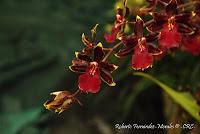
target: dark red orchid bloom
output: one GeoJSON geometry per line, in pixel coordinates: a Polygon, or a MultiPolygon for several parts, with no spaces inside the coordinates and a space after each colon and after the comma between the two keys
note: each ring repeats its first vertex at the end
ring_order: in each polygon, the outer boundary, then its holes
{"type": "Polygon", "coordinates": [[[111,34],[105,34],[104,37],[106,41],[106,42],[110,43],[114,43],[117,38],[121,38],[120,37],[123,33],[126,23],[126,18],[129,14],[129,8],[126,7],[125,15],[123,15],[123,9],[119,8],[118,7],[117,12],[114,26],[112,28],[111,34]]]}
{"type": "Polygon", "coordinates": [[[93,93],[97,93],[100,89],[101,79],[105,82],[110,86],[114,86],[116,85],[111,75],[112,72],[117,69],[117,66],[113,65],[115,64],[110,64],[107,62],[102,60],[104,59],[105,54],[101,43],[98,43],[98,44],[92,47],[90,47],[90,51],[87,51],[87,53],[82,53],[76,52],[75,54],[77,59],[72,61],[72,65],[68,68],[74,72],[84,73],[79,76],[78,85],[81,91],[93,93]]]}
{"type": "Polygon", "coordinates": [[[185,35],[182,41],[182,46],[184,50],[194,55],[199,55],[200,53],[200,30],[196,30],[194,34],[186,36],[185,35]]]}
{"type": "Polygon", "coordinates": [[[177,1],[175,0],[171,0],[165,9],[165,13],[160,13],[154,12],[150,14],[153,16],[154,20],[147,28],[148,30],[152,32],[159,32],[161,33],[159,39],[158,39],[160,47],[167,49],[179,47],[182,38],[182,34],[191,34],[194,32],[192,28],[190,27],[189,23],[190,19],[191,21],[192,13],[186,12],[182,13],[178,13],[177,5],[177,1]]]}
{"type": "Polygon", "coordinates": [[[129,54],[134,53],[132,56],[132,68],[137,70],[141,69],[143,70],[151,66],[152,66],[154,57],[152,56],[161,54],[162,52],[161,50],[151,43],[148,42],[154,41],[157,38],[159,34],[157,33],[152,33],[146,36],[143,35],[144,23],[142,19],[138,16],[136,18],[135,28],[134,31],[135,35],[133,36],[127,36],[122,38],[122,42],[124,43],[125,47],[125,48],[118,50],[120,51],[116,54],[115,55],[120,58],[128,55],[129,54]]]}

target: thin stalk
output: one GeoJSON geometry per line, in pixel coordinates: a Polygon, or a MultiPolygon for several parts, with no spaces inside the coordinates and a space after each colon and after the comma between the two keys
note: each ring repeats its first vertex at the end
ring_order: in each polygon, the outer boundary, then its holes
{"type": "Polygon", "coordinates": [[[105,62],[107,59],[112,53],[112,52],[122,44],[122,42],[120,42],[118,43],[111,48],[110,49],[110,50],[106,55],[102,61],[103,62],[105,62]]]}

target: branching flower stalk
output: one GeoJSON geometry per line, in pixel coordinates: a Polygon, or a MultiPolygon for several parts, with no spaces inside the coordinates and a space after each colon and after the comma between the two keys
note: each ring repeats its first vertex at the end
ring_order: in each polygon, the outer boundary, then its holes
{"type": "Polygon", "coordinates": [[[111,74],[119,67],[113,63],[109,63],[109,56],[115,55],[118,58],[125,59],[128,55],[132,55],[132,63],[131,68],[134,70],[144,70],[152,67],[154,62],[162,59],[172,49],[176,48],[176,51],[185,51],[190,53],[195,56],[200,54],[200,1],[189,1],[180,4],[175,0],[170,0],[168,3],[163,0],[147,0],[149,6],[141,8],[141,12],[145,16],[133,16],[130,11],[130,9],[127,5],[127,0],[125,0],[123,9],[118,7],[111,33],[104,34],[105,43],[113,47],[104,47],[102,43],[97,41],[96,30],[97,32],[98,23],[91,29],[91,37],[89,37],[83,33],[82,36],[82,41],[85,46],[81,52],[75,52],[76,59],[72,60],[72,65],[68,68],[75,73],[80,73],[78,80],[78,90],[73,94],[67,91],[61,91],[50,93],[56,97],[52,100],[45,102],[44,106],[48,109],[60,113],[67,109],[75,103],[81,104],[77,97],[85,93],[98,93],[101,88],[101,83],[103,82],[110,86],[115,86],[116,84],[111,74]],[[154,19],[147,20],[145,23],[142,18],[149,14],[154,19]],[[125,29],[128,25],[132,29],[127,33],[125,29]],[[158,13],[157,6],[162,7],[158,13]],[[134,21],[129,18],[135,18],[135,21],[134,21]],[[194,7],[191,9],[186,9],[189,7],[194,7]],[[148,33],[144,32],[146,28],[148,33]]]}

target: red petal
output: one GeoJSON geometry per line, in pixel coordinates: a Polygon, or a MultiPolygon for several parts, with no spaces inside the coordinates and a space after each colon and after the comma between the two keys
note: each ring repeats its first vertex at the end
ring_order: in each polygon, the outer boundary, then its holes
{"type": "Polygon", "coordinates": [[[177,25],[173,25],[175,26],[171,29],[169,29],[168,25],[164,25],[160,35],[159,41],[159,45],[164,48],[168,49],[176,47],[180,47],[179,46],[181,39],[181,35],[182,34],[178,33],[177,29],[177,25]]]}
{"type": "Polygon", "coordinates": [[[143,70],[151,66],[152,66],[153,62],[153,56],[149,53],[148,53],[147,49],[142,51],[140,50],[139,46],[136,46],[135,48],[135,52],[133,56],[132,57],[132,68],[137,70],[141,69],[143,70]]]}
{"type": "Polygon", "coordinates": [[[154,56],[157,55],[158,55],[162,54],[162,50],[158,48],[158,47],[151,43],[148,43],[148,53],[149,53],[154,56]]]}
{"type": "Polygon", "coordinates": [[[96,93],[100,90],[100,86],[101,82],[99,74],[92,75],[88,73],[86,73],[79,76],[78,84],[79,88],[79,89],[85,92],[96,93]]]}
{"type": "Polygon", "coordinates": [[[166,55],[168,50],[164,48],[158,48],[163,52],[161,54],[157,55],[153,55],[155,61],[159,61],[166,55]]]}
{"type": "Polygon", "coordinates": [[[125,47],[124,49],[120,49],[118,53],[115,54],[116,57],[121,58],[126,56],[130,54],[134,51],[134,46],[132,47],[125,47]]]}
{"type": "Polygon", "coordinates": [[[103,69],[102,70],[101,68],[100,73],[102,80],[110,86],[115,86],[116,84],[113,80],[113,79],[110,73],[107,71],[103,69]]]}
{"type": "Polygon", "coordinates": [[[198,36],[190,37],[183,38],[183,48],[188,52],[194,55],[199,55],[200,53],[200,35],[196,35],[198,36]]]}
{"type": "Polygon", "coordinates": [[[105,34],[104,37],[106,41],[106,42],[110,43],[114,43],[116,39],[116,35],[110,34],[105,34]]]}
{"type": "MultiPolygon", "coordinates": [[[[106,42],[110,43],[114,43],[117,37],[117,35],[120,30],[120,26],[116,26],[115,28],[115,25],[112,29],[112,30],[111,34],[105,34],[104,37],[106,41],[106,42]]],[[[117,25],[117,24],[116,23],[116,25],[117,25]]]]}

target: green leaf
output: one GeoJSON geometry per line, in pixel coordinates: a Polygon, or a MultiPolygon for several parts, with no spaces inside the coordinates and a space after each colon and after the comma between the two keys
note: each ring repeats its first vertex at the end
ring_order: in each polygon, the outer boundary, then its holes
{"type": "Polygon", "coordinates": [[[129,117],[127,116],[130,114],[132,106],[133,107],[135,106],[133,106],[135,103],[135,101],[139,94],[140,94],[146,90],[149,89],[147,88],[153,84],[149,81],[145,79],[146,80],[142,80],[137,83],[136,87],[134,87],[133,91],[131,91],[133,92],[129,94],[131,95],[126,96],[126,100],[124,105],[123,108],[123,118],[129,117]],[[134,90],[134,89],[138,89],[136,90],[134,90]]]}
{"type": "Polygon", "coordinates": [[[33,123],[34,121],[38,120],[39,116],[40,117],[42,110],[41,108],[34,108],[27,111],[25,111],[18,113],[9,113],[1,114],[0,119],[0,126],[1,134],[15,134],[20,131],[23,127],[26,127],[29,123],[33,123]]]}
{"type": "Polygon", "coordinates": [[[176,91],[170,87],[164,84],[158,80],[151,76],[145,73],[139,72],[135,72],[134,75],[141,76],[146,78],[152,81],[161,87],[170,97],[184,109],[194,118],[199,122],[200,122],[200,116],[199,114],[200,110],[200,106],[197,104],[195,99],[190,93],[186,92],[180,92],[176,91]]]}

